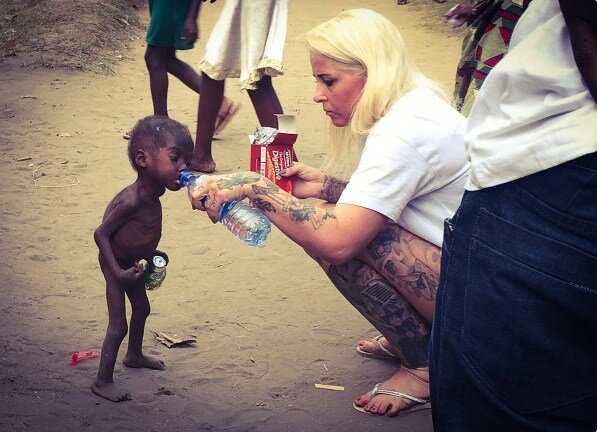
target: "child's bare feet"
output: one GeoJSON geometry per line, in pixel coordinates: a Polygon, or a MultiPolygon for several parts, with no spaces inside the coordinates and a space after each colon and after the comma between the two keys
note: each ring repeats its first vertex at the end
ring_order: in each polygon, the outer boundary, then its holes
{"type": "Polygon", "coordinates": [[[92,391],[97,395],[111,401],[116,402],[121,402],[126,401],[132,399],[130,393],[125,389],[117,384],[110,382],[111,383],[101,382],[96,380],[92,386],[92,391]]]}
{"type": "Polygon", "coordinates": [[[190,170],[210,174],[214,172],[216,168],[216,164],[214,160],[210,158],[211,159],[199,160],[200,161],[194,160],[192,161],[189,167],[190,170]]]}
{"type": "Polygon", "coordinates": [[[165,370],[166,368],[164,362],[160,360],[150,356],[142,355],[138,357],[134,357],[127,354],[123,360],[123,364],[128,367],[135,368],[146,368],[160,370],[165,370]]]}
{"type": "Polygon", "coordinates": [[[375,387],[381,390],[372,395],[373,390],[354,400],[355,406],[373,414],[378,414],[382,415],[386,413],[390,416],[396,416],[399,412],[407,410],[412,407],[426,403],[430,393],[429,384],[429,369],[408,369],[403,366],[395,375],[388,380],[375,387]],[[396,392],[410,396],[420,400],[419,402],[398,395],[388,394],[384,394],[382,390],[388,390],[391,392],[396,392]]]}

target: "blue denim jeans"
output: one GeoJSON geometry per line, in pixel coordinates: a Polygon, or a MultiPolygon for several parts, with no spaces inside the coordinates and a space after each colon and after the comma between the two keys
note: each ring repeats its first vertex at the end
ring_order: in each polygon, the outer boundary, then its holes
{"type": "Polygon", "coordinates": [[[593,153],[552,168],[509,183],[478,191],[466,192],[460,207],[452,219],[446,220],[440,279],[430,346],[431,386],[434,432],[459,431],[489,432],[542,431],[578,431],[595,432],[597,428],[597,153],[593,153]]]}

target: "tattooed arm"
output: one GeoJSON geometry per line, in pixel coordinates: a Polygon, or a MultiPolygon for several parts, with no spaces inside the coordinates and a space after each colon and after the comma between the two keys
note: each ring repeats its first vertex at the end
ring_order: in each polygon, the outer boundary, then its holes
{"type": "Polygon", "coordinates": [[[374,211],[357,206],[338,204],[334,205],[318,206],[295,197],[281,189],[272,182],[253,172],[241,172],[220,176],[211,176],[193,192],[191,197],[194,208],[207,211],[213,222],[217,221],[219,209],[224,202],[248,198],[286,235],[310,254],[333,263],[343,263],[353,258],[370,242],[386,223],[386,217],[374,211]],[[204,206],[200,202],[203,197],[207,197],[204,206]]]}

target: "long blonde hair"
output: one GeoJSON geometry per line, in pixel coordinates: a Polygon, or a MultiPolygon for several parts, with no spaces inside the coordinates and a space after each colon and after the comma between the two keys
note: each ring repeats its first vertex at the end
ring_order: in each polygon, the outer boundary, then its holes
{"type": "Polygon", "coordinates": [[[340,128],[331,127],[331,148],[329,164],[338,168],[346,162],[340,160],[342,156],[347,157],[350,151],[355,145],[361,150],[367,136],[377,121],[384,116],[395,101],[418,84],[426,80],[434,88],[433,83],[422,75],[410,62],[406,55],[403,39],[395,25],[383,16],[369,9],[355,9],[342,12],[334,18],[319,25],[301,36],[310,52],[321,55],[334,61],[339,69],[355,75],[365,77],[365,84],[360,97],[353,109],[349,126],[340,128]]]}

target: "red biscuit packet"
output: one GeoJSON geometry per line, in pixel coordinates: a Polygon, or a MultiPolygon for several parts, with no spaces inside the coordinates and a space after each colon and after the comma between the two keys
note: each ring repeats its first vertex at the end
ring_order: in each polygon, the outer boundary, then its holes
{"type": "Polygon", "coordinates": [[[277,115],[279,124],[278,129],[263,127],[257,128],[256,132],[252,139],[250,163],[250,170],[258,173],[270,180],[287,192],[292,193],[292,186],[290,180],[279,175],[281,171],[291,166],[294,158],[294,151],[293,146],[297,139],[298,135],[296,132],[296,121],[294,115],[277,115]]]}

